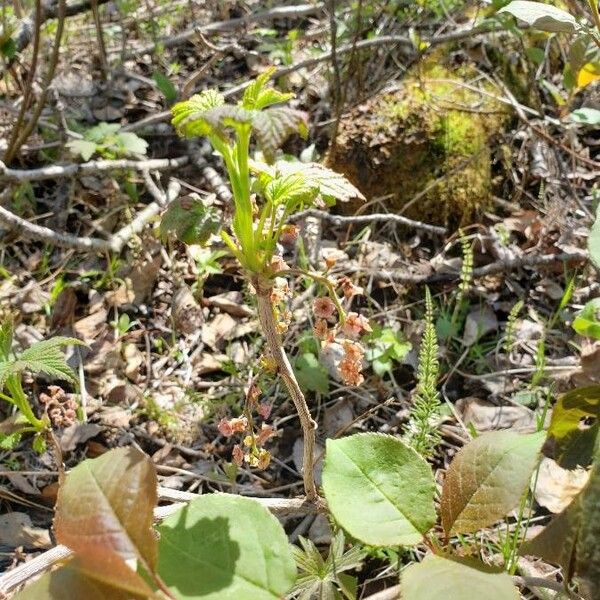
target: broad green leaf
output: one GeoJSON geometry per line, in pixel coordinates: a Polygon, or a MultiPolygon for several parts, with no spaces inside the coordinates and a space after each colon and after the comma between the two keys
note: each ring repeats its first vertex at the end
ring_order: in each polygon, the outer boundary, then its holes
{"type": "Polygon", "coordinates": [[[253,117],[252,122],[257,141],[264,155],[267,162],[271,163],[274,159],[276,151],[291,134],[298,133],[305,139],[308,134],[307,116],[304,112],[284,107],[276,107],[257,112],[253,110],[253,117]]]}
{"type": "Polygon", "coordinates": [[[548,431],[548,439],[544,449],[564,468],[572,469],[578,466],[588,466],[593,456],[599,430],[600,406],[600,386],[591,386],[573,390],[561,396],[556,403],[553,409],[551,422],[548,431]]]}
{"type": "Polygon", "coordinates": [[[547,32],[556,33],[575,33],[579,28],[577,21],[570,13],[551,5],[541,2],[537,2],[521,0],[515,0],[498,12],[507,12],[536,29],[547,32]]]}
{"type": "Polygon", "coordinates": [[[222,224],[222,220],[214,209],[205,206],[200,199],[188,197],[175,200],[169,205],[162,218],[160,228],[163,238],[172,233],[183,243],[205,245],[212,234],[218,233],[222,224]]]}
{"type": "Polygon", "coordinates": [[[149,588],[143,579],[131,568],[131,564],[142,565],[145,570],[154,571],[157,559],[157,541],[152,527],[153,511],[157,501],[157,483],[156,474],[152,461],[144,454],[132,447],[114,449],[94,460],[86,460],[70,471],[59,491],[54,525],[57,541],[67,546],[77,554],[80,569],[96,580],[136,593],[147,593],[149,588]]]}
{"type": "Polygon", "coordinates": [[[520,594],[507,574],[494,570],[475,560],[460,559],[456,557],[443,557],[429,554],[421,563],[411,565],[401,572],[401,600],[470,600],[487,598],[491,600],[520,600],[520,594]]]}
{"type": "Polygon", "coordinates": [[[14,600],[64,600],[68,599],[77,600],[128,600],[149,598],[145,595],[139,595],[104,584],[89,577],[76,568],[76,561],[72,560],[66,565],[51,572],[46,573],[36,581],[28,585],[21,591],[14,596],[14,600]]]}
{"type": "Polygon", "coordinates": [[[318,360],[316,356],[312,353],[303,353],[295,360],[294,369],[296,375],[299,383],[303,390],[317,392],[323,394],[327,394],[329,390],[329,379],[327,370],[318,360]]]}
{"type": "Polygon", "coordinates": [[[458,452],[449,467],[444,484],[441,502],[441,515],[443,528],[446,534],[473,532],[494,523],[516,507],[527,488],[533,471],[539,459],[539,454],[544,438],[544,432],[532,434],[520,434],[508,431],[496,431],[484,434],[471,441],[458,452]]]}
{"type": "Polygon", "coordinates": [[[299,174],[304,177],[308,185],[317,187],[321,196],[328,204],[332,204],[336,201],[346,202],[352,199],[365,199],[361,192],[347,180],[345,176],[334,171],[318,163],[305,163],[298,161],[278,161],[276,164],[277,171],[282,175],[299,174]]]}
{"type": "Polygon", "coordinates": [[[82,341],[77,339],[58,336],[35,343],[11,360],[0,362],[0,388],[2,388],[10,375],[19,374],[26,370],[35,373],[43,373],[51,377],[72,382],[77,382],[75,374],[67,364],[61,348],[66,345],[84,345],[82,341]]]}
{"type": "Polygon", "coordinates": [[[572,324],[573,328],[578,334],[600,340],[600,321],[598,317],[600,314],[600,298],[594,298],[587,303],[582,310],[575,318],[572,324]]]}
{"type": "Polygon", "coordinates": [[[160,535],[158,569],[160,575],[177,599],[234,600],[245,598],[256,600],[275,600],[283,597],[295,582],[296,569],[286,534],[276,518],[257,502],[248,498],[223,494],[208,494],[199,498],[166,519],[158,528],[160,535]]]}
{"type": "Polygon", "coordinates": [[[152,77],[156,83],[159,90],[161,91],[169,105],[174,103],[177,99],[177,91],[175,87],[168,77],[159,71],[156,71],[152,77]]]}
{"type": "Polygon", "coordinates": [[[145,155],[147,151],[148,143],[133,132],[119,132],[117,135],[117,144],[122,153],[129,154],[140,154],[145,155]]]}
{"type": "Polygon", "coordinates": [[[592,262],[596,269],[600,270],[600,204],[597,209],[595,220],[591,228],[587,244],[591,262],[592,262]]]}
{"type": "Polygon", "coordinates": [[[314,186],[310,186],[302,174],[291,174],[286,176],[273,178],[264,186],[264,196],[267,201],[275,205],[285,202],[293,203],[306,201],[310,198],[314,198],[318,192],[318,188],[314,186]]]}
{"type": "Polygon", "coordinates": [[[201,93],[193,96],[188,100],[175,104],[171,109],[173,115],[172,124],[177,130],[179,134],[185,137],[201,136],[210,134],[210,126],[204,121],[203,116],[205,112],[224,104],[224,97],[218,92],[214,90],[206,90],[201,93]]]}
{"type": "Polygon", "coordinates": [[[573,111],[569,114],[569,118],[574,121],[578,123],[590,125],[600,125],[600,110],[597,109],[584,107],[573,111]]]}
{"type": "Polygon", "coordinates": [[[66,145],[70,150],[74,154],[80,155],[84,161],[88,161],[96,151],[97,147],[96,143],[88,140],[82,139],[68,141],[66,145]]]}
{"type": "Polygon", "coordinates": [[[430,466],[412,449],[393,436],[375,433],[364,433],[336,440],[327,440],[326,457],[323,472],[323,488],[331,513],[339,524],[354,537],[367,544],[392,546],[418,544],[436,521],[434,502],[435,484],[430,466]]]}

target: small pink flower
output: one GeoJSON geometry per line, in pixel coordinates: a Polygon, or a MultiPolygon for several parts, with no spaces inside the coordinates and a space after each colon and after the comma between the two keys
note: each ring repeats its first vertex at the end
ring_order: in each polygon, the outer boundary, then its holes
{"type": "Polygon", "coordinates": [[[246,417],[239,417],[230,419],[222,418],[217,426],[220,433],[225,436],[229,437],[236,433],[240,433],[246,430],[248,426],[248,422],[246,417]]]}
{"type": "Polygon", "coordinates": [[[365,380],[360,371],[360,363],[347,358],[345,358],[340,361],[339,370],[341,376],[345,384],[353,386],[358,386],[365,380]]]}
{"type": "Polygon", "coordinates": [[[324,340],[328,338],[330,334],[327,321],[324,319],[317,320],[313,329],[314,335],[319,339],[324,340]]]}
{"type": "Polygon", "coordinates": [[[244,452],[240,445],[236,444],[233,448],[232,453],[232,459],[233,463],[239,467],[243,466],[244,458],[244,452]]]}
{"type": "Polygon", "coordinates": [[[275,430],[272,426],[263,423],[260,431],[257,436],[257,443],[260,447],[273,436],[275,435],[275,430]]]}
{"type": "Polygon", "coordinates": [[[272,407],[271,405],[265,402],[261,402],[258,407],[257,410],[258,414],[264,419],[268,419],[271,413],[272,407]]]}
{"type": "Polygon", "coordinates": [[[355,312],[350,312],[347,316],[344,324],[342,327],[342,332],[349,337],[358,337],[364,332],[371,332],[372,329],[367,318],[355,312]]]}
{"type": "Polygon", "coordinates": [[[334,302],[328,297],[321,297],[315,299],[313,303],[313,312],[317,318],[326,319],[332,318],[336,311],[336,307],[334,302]]]}
{"type": "Polygon", "coordinates": [[[281,243],[285,245],[291,245],[295,243],[298,237],[299,232],[298,227],[292,224],[288,224],[283,227],[282,232],[280,238],[281,243]]]}
{"type": "Polygon", "coordinates": [[[341,287],[345,297],[350,298],[356,295],[362,295],[364,292],[363,288],[355,285],[350,279],[349,277],[345,276],[338,280],[338,285],[341,287]]]}

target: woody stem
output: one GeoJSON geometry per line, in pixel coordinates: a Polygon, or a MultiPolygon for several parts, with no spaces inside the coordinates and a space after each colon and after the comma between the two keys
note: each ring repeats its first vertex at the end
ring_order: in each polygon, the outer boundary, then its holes
{"type": "Polygon", "coordinates": [[[314,456],[316,423],[312,418],[305,398],[301,390],[288,358],[283,348],[280,335],[277,330],[277,325],[270,296],[271,290],[255,286],[257,290],[257,304],[259,321],[266,340],[269,353],[277,365],[279,373],[284,381],[299,417],[303,433],[303,467],[302,472],[305,492],[308,500],[313,501],[318,498],[314,477],[314,456]]]}

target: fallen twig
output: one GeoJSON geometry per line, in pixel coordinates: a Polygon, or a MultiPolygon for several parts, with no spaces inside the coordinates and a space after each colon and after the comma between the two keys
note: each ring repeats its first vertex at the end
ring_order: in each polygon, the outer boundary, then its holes
{"type": "MultiPolygon", "coordinates": [[[[574,252],[540,255],[528,255],[517,258],[497,261],[473,270],[472,277],[475,279],[490,275],[510,272],[520,268],[550,265],[558,263],[580,262],[588,260],[588,253],[584,250],[574,251],[574,252]]],[[[365,276],[371,277],[376,281],[393,283],[428,284],[446,283],[458,280],[460,276],[460,270],[455,271],[427,274],[410,273],[409,271],[398,268],[390,270],[384,268],[373,271],[367,269],[347,267],[345,273],[355,273],[365,276]]]]}
{"type": "MultiPolygon", "coordinates": [[[[178,181],[172,180],[169,184],[168,190],[164,199],[162,196],[139,212],[132,222],[122,228],[105,240],[91,237],[80,237],[69,234],[57,232],[49,228],[32,223],[16,215],[0,205],[0,222],[14,231],[26,233],[29,238],[36,239],[53,245],[76,249],[86,252],[112,252],[119,253],[131,237],[140,233],[150,220],[162,210],[163,206],[173,201],[178,195],[181,187],[178,181]]],[[[9,195],[9,190],[5,190],[0,196],[0,202],[7,199],[9,195]]]]}
{"type": "MultiPolygon", "coordinates": [[[[166,49],[174,47],[191,40],[199,34],[209,34],[233,30],[245,27],[252,24],[279,19],[300,18],[318,13],[323,7],[322,3],[306,4],[276,7],[270,10],[249,14],[245,16],[202,25],[197,25],[178,34],[157,40],[161,48],[166,49]]],[[[156,48],[155,43],[127,52],[124,58],[130,58],[134,56],[154,52],[156,48]]]]}
{"type": "Polygon", "coordinates": [[[446,228],[410,219],[401,215],[386,213],[377,213],[365,215],[353,216],[344,216],[332,214],[325,211],[314,209],[308,209],[292,215],[290,221],[297,221],[309,216],[324,220],[335,225],[362,224],[367,224],[375,222],[391,222],[426,231],[433,233],[442,235],[447,233],[446,228]]]}
{"type": "Polygon", "coordinates": [[[172,159],[158,159],[136,160],[125,159],[113,160],[95,160],[83,163],[73,163],[65,165],[52,165],[36,169],[22,170],[9,168],[0,160],[0,181],[6,182],[19,183],[51,179],[116,170],[125,170],[148,171],[173,169],[186,165],[189,160],[187,155],[172,159]]]}
{"type": "MultiPolygon", "coordinates": [[[[73,553],[65,546],[58,545],[31,560],[0,576],[0,598],[4,598],[8,594],[31,579],[42,574],[54,566],[71,558],[73,553]]],[[[278,517],[291,516],[298,516],[317,513],[318,507],[301,499],[273,498],[253,498],[278,517]]],[[[200,498],[199,494],[179,491],[158,486],[158,496],[160,500],[173,501],[177,503],[169,506],[157,507],[154,512],[155,520],[160,521],[180,508],[188,501],[200,498]]]]}

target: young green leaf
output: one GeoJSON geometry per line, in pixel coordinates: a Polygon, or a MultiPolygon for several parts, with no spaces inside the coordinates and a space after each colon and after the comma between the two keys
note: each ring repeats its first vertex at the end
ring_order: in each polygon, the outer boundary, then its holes
{"type": "Polygon", "coordinates": [[[7,361],[0,362],[0,388],[2,388],[10,375],[17,375],[27,370],[36,373],[43,373],[54,378],[75,383],[77,379],[73,371],[67,364],[61,348],[67,345],[85,345],[79,340],[74,338],[60,337],[56,337],[37,342],[14,358],[7,361]]]}
{"type": "Polygon", "coordinates": [[[177,91],[175,87],[169,78],[158,70],[151,76],[156,83],[159,90],[161,91],[169,105],[174,103],[177,99],[177,91]]]}
{"type": "Polygon", "coordinates": [[[145,155],[147,151],[148,142],[132,132],[119,132],[116,136],[116,144],[120,154],[140,154],[145,155]]]}
{"type": "Polygon", "coordinates": [[[271,163],[274,160],[276,151],[291,134],[298,133],[305,139],[308,134],[307,116],[304,112],[284,107],[277,107],[259,111],[254,111],[252,121],[257,142],[263,153],[267,162],[271,163]]]}
{"type": "Polygon", "coordinates": [[[441,501],[441,515],[443,528],[446,534],[472,532],[489,525],[501,518],[516,507],[527,488],[533,471],[539,459],[539,452],[544,440],[544,433],[520,434],[508,431],[497,431],[484,434],[471,441],[456,454],[446,474],[441,501]]]}
{"type": "Polygon", "coordinates": [[[91,141],[83,139],[78,139],[74,140],[70,140],[66,145],[73,154],[80,155],[84,161],[88,161],[93,155],[97,149],[97,144],[91,141]]]}
{"type": "Polygon", "coordinates": [[[211,131],[211,127],[204,120],[204,115],[207,111],[223,105],[224,103],[224,98],[219,92],[210,89],[193,96],[188,100],[175,104],[171,109],[173,116],[172,123],[180,135],[187,137],[202,136],[209,135],[211,131]]]}
{"type": "Polygon", "coordinates": [[[76,553],[81,571],[106,585],[111,585],[139,594],[147,594],[151,591],[144,579],[130,567],[132,562],[142,565],[146,571],[153,572],[157,561],[157,541],[152,528],[153,510],[157,501],[157,483],[156,474],[152,461],[144,454],[132,447],[114,449],[98,458],[82,462],[69,473],[59,492],[56,509],[55,528],[57,541],[68,547],[76,553]]]}
{"type": "Polygon", "coordinates": [[[571,469],[581,466],[588,466],[594,454],[599,431],[600,411],[600,386],[595,385],[572,390],[561,396],[556,403],[553,409],[551,422],[548,431],[548,440],[546,447],[561,467],[571,469]]]}
{"type": "Polygon", "coordinates": [[[511,14],[535,29],[552,33],[575,33],[579,28],[577,21],[570,13],[551,5],[539,2],[520,0],[514,0],[509,5],[498,11],[500,13],[507,12],[511,14]]]}
{"type": "Polygon", "coordinates": [[[284,596],[296,580],[296,569],[287,536],[276,518],[257,502],[248,498],[223,494],[210,494],[201,497],[167,518],[159,527],[160,538],[158,568],[161,577],[177,599],[232,600],[247,598],[254,600],[275,600],[284,596]]]}
{"type": "Polygon", "coordinates": [[[260,110],[269,106],[287,101],[294,97],[294,93],[287,93],[281,92],[273,88],[267,88],[265,87],[275,71],[276,67],[271,67],[259,75],[246,89],[240,104],[244,108],[254,110],[260,110]]]}
{"type": "Polygon", "coordinates": [[[479,561],[433,555],[429,555],[420,563],[411,565],[404,570],[401,575],[401,594],[402,600],[470,600],[484,598],[489,598],[495,600],[520,600],[520,594],[508,575],[488,567],[479,561]]]}
{"type": "Polygon", "coordinates": [[[354,537],[368,544],[379,545],[411,545],[419,543],[436,521],[434,502],[435,484],[430,466],[413,450],[392,436],[374,433],[364,433],[336,440],[327,439],[327,448],[323,474],[323,488],[331,513],[339,524],[354,537]]]}
{"type": "Polygon", "coordinates": [[[210,236],[219,232],[222,224],[222,219],[215,210],[205,206],[200,199],[188,197],[175,200],[169,205],[162,218],[160,227],[162,238],[166,237],[171,233],[175,235],[179,241],[188,244],[197,244],[204,245],[209,240],[210,236]]]}

